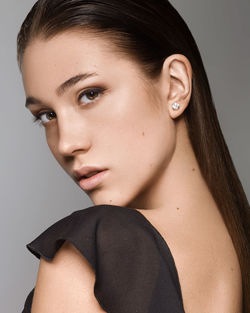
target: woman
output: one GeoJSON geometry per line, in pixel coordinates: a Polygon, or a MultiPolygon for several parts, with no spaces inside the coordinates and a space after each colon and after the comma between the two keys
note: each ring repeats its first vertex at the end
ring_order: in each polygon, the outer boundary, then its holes
{"type": "Polygon", "coordinates": [[[249,245],[249,205],[235,169],[219,125],[207,78],[198,48],[187,26],[175,9],[165,0],[102,0],[38,0],[24,21],[18,36],[18,60],[27,97],[26,106],[44,128],[48,145],[59,164],[88,195],[95,205],[75,212],[54,224],[26,247],[41,260],[36,285],[27,298],[23,312],[41,312],[113,312],[117,313],[210,312],[245,313],[249,311],[249,245]]]}

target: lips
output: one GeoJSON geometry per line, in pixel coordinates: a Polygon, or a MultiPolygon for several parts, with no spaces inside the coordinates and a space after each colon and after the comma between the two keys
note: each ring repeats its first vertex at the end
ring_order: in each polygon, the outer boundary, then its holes
{"type": "Polygon", "coordinates": [[[83,178],[87,178],[93,176],[98,173],[103,171],[107,169],[106,168],[102,168],[95,166],[83,166],[78,169],[74,169],[73,172],[74,177],[76,181],[78,181],[83,178]]]}
{"type": "Polygon", "coordinates": [[[84,176],[80,179],[78,183],[81,188],[85,191],[89,191],[92,190],[98,186],[104,179],[108,173],[110,171],[106,170],[105,170],[97,172],[98,171],[96,171],[89,174],[93,174],[93,175],[87,178],[84,178],[84,176]]]}
{"type": "Polygon", "coordinates": [[[91,177],[100,172],[101,171],[94,171],[96,172],[92,172],[88,174],[83,176],[83,178],[87,178],[91,177]]]}

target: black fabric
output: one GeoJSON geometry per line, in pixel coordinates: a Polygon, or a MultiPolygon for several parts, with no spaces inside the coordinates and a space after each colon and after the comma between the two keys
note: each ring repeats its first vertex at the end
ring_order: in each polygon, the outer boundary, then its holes
{"type": "MultiPolygon", "coordinates": [[[[134,209],[112,205],[97,205],[76,211],[56,222],[27,245],[28,250],[38,258],[42,257],[50,262],[65,240],[73,244],[89,262],[95,271],[96,279],[94,289],[94,293],[101,307],[108,313],[184,313],[182,294],[177,271],[173,257],[167,244],[160,234],[142,213],[134,209]]],[[[30,313],[35,286],[27,297],[22,313],[30,313]]]]}

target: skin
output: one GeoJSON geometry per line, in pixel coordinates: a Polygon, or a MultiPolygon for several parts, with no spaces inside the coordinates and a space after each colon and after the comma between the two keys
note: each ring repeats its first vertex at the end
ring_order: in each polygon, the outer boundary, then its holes
{"type": "Polygon", "coordinates": [[[176,203],[173,191],[178,184],[178,190],[188,183],[184,181],[180,185],[175,176],[180,172],[183,179],[183,170],[188,170],[192,175],[192,166],[187,158],[187,151],[190,158],[190,148],[187,142],[180,145],[182,158],[177,150],[177,124],[174,120],[182,114],[188,104],[191,93],[191,67],[188,61],[184,56],[178,55],[172,56],[166,61],[164,74],[162,78],[155,82],[147,80],[137,64],[117,53],[112,53],[112,49],[103,38],[93,39],[91,36],[68,32],[47,41],[36,39],[25,51],[22,69],[24,86],[27,97],[31,96],[40,100],[44,105],[34,104],[29,106],[31,113],[36,114],[43,112],[55,112],[57,117],[44,124],[47,142],[51,151],[64,170],[73,178],[73,170],[83,165],[95,165],[109,169],[109,173],[101,185],[87,193],[95,205],[103,203],[158,210],[167,203],[176,203]],[[95,72],[99,75],[79,83],[59,96],[56,92],[57,87],[73,76],[87,72],[95,72]],[[91,87],[106,87],[106,92],[88,106],[86,96],[81,102],[77,101],[78,95],[85,89],[91,87]],[[176,101],[181,104],[181,109],[177,112],[171,109],[171,105],[176,101]],[[173,84],[170,91],[170,79],[173,84]],[[172,180],[172,187],[168,186],[172,180]],[[170,77],[171,70],[173,78],[170,77]]]}
{"type": "Polygon", "coordinates": [[[86,192],[96,206],[103,203],[129,207],[139,210],[156,227],[167,242],[174,257],[180,279],[186,312],[198,312],[207,305],[207,312],[238,312],[240,301],[240,270],[231,240],[215,202],[202,176],[188,136],[183,114],[189,103],[192,91],[192,69],[189,61],[184,55],[176,54],[166,58],[160,76],[154,80],[149,80],[136,62],[120,53],[108,39],[86,32],[68,31],[47,40],[38,37],[30,43],[25,51],[22,64],[22,75],[26,96],[39,99],[39,103],[32,103],[28,107],[32,114],[50,113],[51,120],[43,114],[44,127],[48,145],[55,158],[66,172],[74,179],[73,171],[83,165],[91,165],[109,169],[108,173],[97,189],[86,192]],[[73,76],[86,72],[94,72],[98,74],[78,83],[61,93],[57,92],[59,86],[73,76]],[[77,100],[82,91],[93,87],[105,89],[104,93],[100,94],[92,101],[85,96],[77,100]],[[181,107],[176,112],[172,107],[173,102],[178,102],[181,107]],[[227,306],[230,298],[230,306],[224,311],[220,309],[227,306]],[[239,293],[235,292],[237,283],[239,293]]]}

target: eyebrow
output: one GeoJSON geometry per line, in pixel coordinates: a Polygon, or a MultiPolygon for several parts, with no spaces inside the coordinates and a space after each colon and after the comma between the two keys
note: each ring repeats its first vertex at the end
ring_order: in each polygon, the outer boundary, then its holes
{"type": "MultiPolygon", "coordinates": [[[[90,77],[97,76],[98,76],[98,74],[94,72],[92,73],[85,73],[74,76],[67,80],[59,86],[56,90],[57,95],[59,96],[66,92],[66,90],[77,84],[77,83],[86,79],[90,77]]],[[[28,96],[26,100],[25,105],[26,109],[29,105],[36,104],[42,104],[42,101],[31,96],[28,96]]]]}

